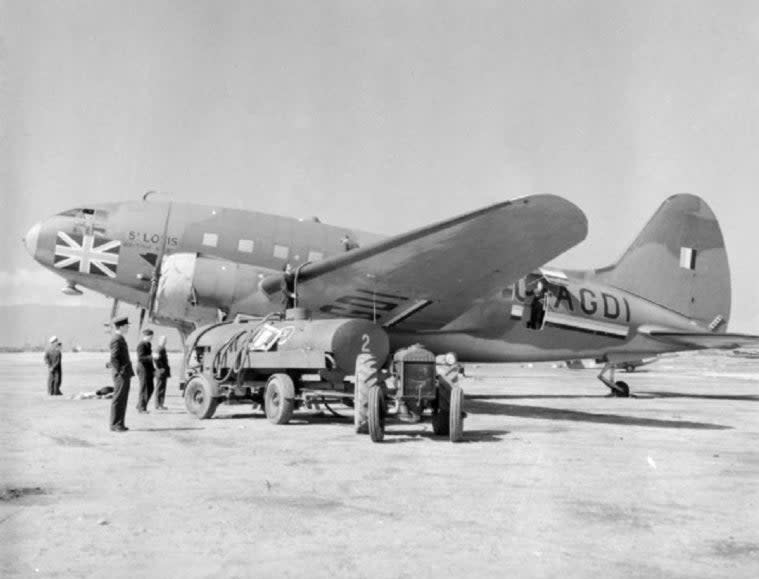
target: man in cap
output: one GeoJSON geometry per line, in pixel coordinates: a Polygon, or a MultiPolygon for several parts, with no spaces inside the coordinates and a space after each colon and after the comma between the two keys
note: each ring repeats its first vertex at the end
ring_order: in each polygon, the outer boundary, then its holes
{"type": "Polygon", "coordinates": [[[110,430],[117,432],[123,432],[128,430],[124,422],[130,386],[130,379],[134,374],[125,337],[129,328],[129,319],[125,316],[120,316],[113,319],[114,333],[110,343],[110,363],[114,385],[114,390],[111,407],[110,430]]]}
{"type": "Polygon", "coordinates": [[[155,369],[152,354],[152,341],[154,333],[152,329],[145,329],[142,333],[141,341],[139,342],[136,350],[137,356],[137,374],[140,384],[140,393],[137,408],[138,412],[143,413],[148,413],[147,406],[154,389],[154,373],[155,369]]]}
{"type": "Polygon", "coordinates": [[[55,335],[49,339],[49,344],[44,354],[44,360],[48,370],[48,379],[47,383],[48,395],[53,396],[57,396],[62,395],[60,389],[62,378],[62,361],[61,344],[55,335]]]}
{"type": "Polygon", "coordinates": [[[170,368],[166,348],[166,335],[159,336],[157,353],[154,355],[157,381],[156,382],[156,395],[155,406],[157,410],[168,410],[164,403],[167,380],[170,376],[170,368]]]}

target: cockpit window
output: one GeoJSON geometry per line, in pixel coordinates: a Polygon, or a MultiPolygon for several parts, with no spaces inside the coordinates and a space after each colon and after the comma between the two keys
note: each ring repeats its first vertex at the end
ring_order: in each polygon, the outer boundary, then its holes
{"type": "Polygon", "coordinates": [[[62,212],[58,214],[59,216],[74,217],[78,216],[83,214],[84,211],[88,211],[92,212],[94,210],[87,209],[87,210],[79,208],[75,209],[72,209],[62,212]]]}
{"type": "Polygon", "coordinates": [[[107,215],[106,211],[91,209],[93,208],[75,208],[59,213],[58,216],[73,217],[83,219],[92,217],[104,219],[107,215]]]}

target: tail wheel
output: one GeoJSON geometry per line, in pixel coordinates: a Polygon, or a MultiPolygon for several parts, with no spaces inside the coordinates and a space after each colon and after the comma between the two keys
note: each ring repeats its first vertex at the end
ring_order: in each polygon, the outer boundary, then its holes
{"type": "Polygon", "coordinates": [[[615,386],[619,389],[612,390],[615,397],[626,397],[624,398],[630,397],[630,392],[629,387],[627,383],[623,381],[616,381],[615,386]]]}
{"type": "Polygon", "coordinates": [[[373,442],[382,442],[384,438],[386,409],[384,393],[380,385],[375,385],[370,388],[368,394],[368,426],[370,436],[373,442]]]}
{"type": "Polygon", "coordinates": [[[201,419],[207,419],[213,416],[218,405],[218,399],[214,398],[210,385],[206,379],[200,375],[195,375],[190,379],[185,388],[184,393],[185,404],[187,411],[201,419]]]}
{"type": "Polygon", "coordinates": [[[265,402],[264,406],[266,415],[270,422],[277,424],[286,424],[291,418],[294,410],[295,400],[295,390],[293,380],[286,374],[273,374],[267,383],[265,394],[265,402]]]}
{"type": "Polygon", "coordinates": [[[463,406],[464,396],[463,389],[459,386],[454,386],[451,391],[450,400],[449,429],[449,437],[451,442],[460,442],[463,438],[463,421],[464,415],[463,406]]]}
{"type": "Polygon", "coordinates": [[[354,423],[356,432],[360,434],[364,434],[368,433],[368,414],[369,390],[374,386],[380,384],[376,358],[372,354],[362,353],[357,356],[355,374],[354,401],[354,423]]]}

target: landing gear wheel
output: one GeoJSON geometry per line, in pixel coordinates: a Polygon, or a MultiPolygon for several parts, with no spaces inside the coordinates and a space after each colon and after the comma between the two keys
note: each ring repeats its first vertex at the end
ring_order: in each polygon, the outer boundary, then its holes
{"type": "Polygon", "coordinates": [[[211,387],[207,380],[202,376],[196,375],[189,380],[184,391],[184,398],[187,411],[192,414],[201,419],[208,419],[213,416],[218,405],[218,400],[212,396],[211,387]]]}
{"type": "Polygon", "coordinates": [[[463,420],[464,414],[463,407],[464,395],[463,390],[459,385],[452,387],[450,398],[449,429],[449,437],[451,442],[460,442],[463,438],[463,420]]]}
{"type": "Polygon", "coordinates": [[[385,398],[381,385],[376,385],[369,388],[368,399],[368,424],[370,436],[373,442],[382,442],[384,438],[386,409],[385,404],[385,398]]]}
{"type": "Polygon", "coordinates": [[[627,383],[623,381],[616,381],[615,386],[619,389],[612,390],[615,397],[620,397],[629,398],[630,394],[629,387],[627,383]]]}
{"type": "Polygon", "coordinates": [[[286,374],[273,374],[268,381],[265,391],[265,402],[264,407],[267,418],[274,424],[286,424],[292,416],[294,410],[295,400],[295,390],[293,380],[286,374]]]}
{"type": "Polygon", "coordinates": [[[354,424],[356,432],[360,434],[366,434],[369,432],[368,425],[368,413],[369,391],[371,387],[380,384],[376,358],[370,354],[363,353],[358,355],[356,361],[354,396],[354,424]]]}

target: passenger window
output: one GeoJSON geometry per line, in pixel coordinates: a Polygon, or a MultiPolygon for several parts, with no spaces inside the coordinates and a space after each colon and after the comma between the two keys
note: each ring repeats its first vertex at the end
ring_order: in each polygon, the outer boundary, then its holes
{"type": "Polygon", "coordinates": [[[241,239],[238,243],[238,252],[252,253],[254,248],[254,241],[252,240],[241,239]]]}
{"type": "Polygon", "coordinates": [[[318,251],[310,251],[308,255],[308,261],[311,262],[319,261],[323,259],[323,253],[318,251]]]}
{"type": "Polygon", "coordinates": [[[218,241],[218,234],[212,233],[203,233],[202,245],[213,247],[217,247],[218,241]]]}
{"type": "Polygon", "coordinates": [[[289,255],[289,248],[286,246],[274,245],[274,250],[273,254],[275,258],[283,259],[287,259],[289,255]]]}

